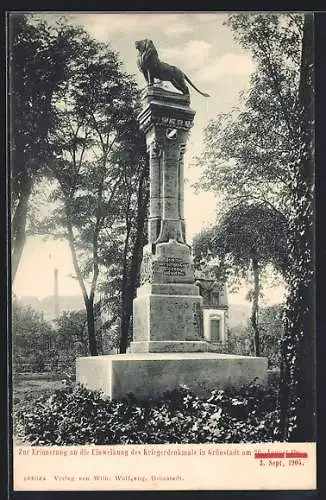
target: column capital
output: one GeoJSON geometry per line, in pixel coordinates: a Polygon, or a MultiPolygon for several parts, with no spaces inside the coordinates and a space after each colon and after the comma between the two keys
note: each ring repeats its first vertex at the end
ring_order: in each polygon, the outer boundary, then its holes
{"type": "Polygon", "coordinates": [[[154,86],[147,88],[142,97],[145,107],[138,116],[139,126],[146,134],[154,128],[157,133],[161,136],[161,139],[165,138],[169,140],[173,138],[173,131],[181,131],[188,132],[193,125],[195,111],[190,108],[189,103],[189,97],[178,93],[167,91],[154,86]]]}

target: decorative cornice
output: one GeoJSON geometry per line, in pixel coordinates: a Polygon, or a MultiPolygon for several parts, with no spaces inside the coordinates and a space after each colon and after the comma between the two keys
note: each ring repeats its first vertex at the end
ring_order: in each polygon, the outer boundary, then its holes
{"type": "Polygon", "coordinates": [[[164,103],[171,102],[189,106],[190,102],[190,95],[181,94],[181,93],[168,90],[156,85],[148,85],[142,90],[141,95],[143,102],[149,102],[154,100],[163,101],[164,103]]]}
{"type": "Polygon", "coordinates": [[[155,125],[156,127],[165,128],[174,128],[180,130],[189,131],[193,125],[193,121],[185,119],[179,119],[171,117],[165,116],[155,116],[149,114],[143,118],[140,122],[140,127],[145,133],[151,125],[155,125]]]}
{"type": "Polygon", "coordinates": [[[140,128],[142,130],[146,133],[151,126],[162,128],[174,128],[180,130],[189,131],[193,124],[195,113],[189,106],[185,106],[178,103],[173,104],[164,102],[151,101],[138,116],[140,128]]]}

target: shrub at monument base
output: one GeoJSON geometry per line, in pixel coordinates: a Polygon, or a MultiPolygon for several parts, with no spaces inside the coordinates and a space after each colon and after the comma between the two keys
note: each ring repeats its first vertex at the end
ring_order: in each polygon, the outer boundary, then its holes
{"type": "Polygon", "coordinates": [[[253,383],[236,392],[219,390],[213,391],[208,399],[201,400],[184,387],[165,394],[164,398],[157,402],[137,402],[132,396],[126,401],[111,401],[103,399],[99,392],[92,392],[78,385],[69,387],[55,391],[50,397],[42,397],[21,406],[16,413],[16,428],[20,439],[32,445],[139,444],[187,443],[229,443],[278,441],[279,414],[277,408],[277,394],[275,388],[263,388],[253,383]]]}

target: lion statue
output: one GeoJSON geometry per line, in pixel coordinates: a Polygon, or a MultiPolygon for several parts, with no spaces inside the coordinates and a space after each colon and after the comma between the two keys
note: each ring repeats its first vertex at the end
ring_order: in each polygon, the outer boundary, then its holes
{"type": "Polygon", "coordinates": [[[149,85],[153,85],[156,78],[161,81],[170,81],[174,87],[185,95],[189,95],[189,89],[185,81],[186,81],[198,92],[205,97],[210,97],[209,94],[201,92],[180,69],[164,62],[159,59],[157,50],[152,40],[144,39],[145,40],[136,41],[135,46],[138,51],[137,63],[140,70],[143,73],[146,80],[149,85]]]}

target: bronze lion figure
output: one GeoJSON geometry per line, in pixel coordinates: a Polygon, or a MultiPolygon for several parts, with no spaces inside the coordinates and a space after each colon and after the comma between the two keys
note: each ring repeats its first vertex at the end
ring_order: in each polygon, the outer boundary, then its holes
{"type": "Polygon", "coordinates": [[[201,92],[181,70],[175,66],[166,63],[160,60],[158,54],[157,50],[152,40],[144,39],[145,40],[136,41],[135,46],[138,51],[137,63],[140,70],[144,75],[145,79],[149,85],[153,85],[155,82],[155,78],[161,81],[169,81],[178,90],[187,96],[189,93],[189,89],[186,83],[186,81],[198,92],[205,97],[210,97],[209,94],[201,92]]]}

